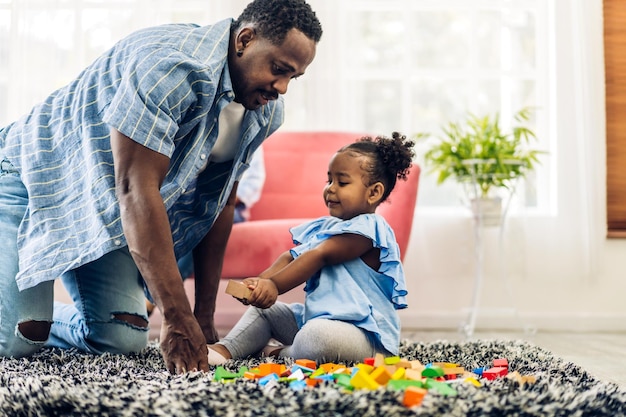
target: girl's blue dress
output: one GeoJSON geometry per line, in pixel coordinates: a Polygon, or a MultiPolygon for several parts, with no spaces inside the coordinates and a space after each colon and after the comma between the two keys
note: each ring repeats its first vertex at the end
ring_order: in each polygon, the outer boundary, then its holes
{"type": "Polygon", "coordinates": [[[360,234],[372,240],[373,246],[380,249],[380,267],[378,271],[373,270],[359,258],[340,264],[326,266],[308,280],[305,286],[306,296],[304,305],[298,303],[290,305],[301,328],[308,320],[319,318],[338,320],[350,323],[368,332],[376,342],[391,354],[397,355],[400,341],[400,321],[396,310],[406,308],[406,297],[407,293],[404,274],[400,258],[400,252],[392,229],[381,215],[373,214],[363,214],[348,220],[327,216],[292,228],[291,233],[297,246],[291,250],[291,255],[295,258],[332,236],[347,233],[360,234]]]}

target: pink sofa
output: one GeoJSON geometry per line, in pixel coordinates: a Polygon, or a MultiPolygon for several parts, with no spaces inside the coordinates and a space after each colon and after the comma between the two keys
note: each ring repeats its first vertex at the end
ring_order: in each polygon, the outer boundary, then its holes
{"type": "MultiPolygon", "coordinates": [[[[328,211],[323,201],[322,191],[327,179],[328,160],[341,146],[353,142],[365,134],[350,132],[300,132],[278,131],[263,144],[266,170],[266,181],[259,202],[252,207],[250,221],[233,225],[226,251],[222,274],[222,278],[239,279],[257,275],[271,265],[281,253],[293,247],[289,228],[310,219],[328,215],[328,211]]],[[[377,212],[384,216],[394,230],[403,258],[409,241],[417,196],[420,167],[414,164],[407,180],[398,182],[388,201],[379,206],[377,212]]]]}

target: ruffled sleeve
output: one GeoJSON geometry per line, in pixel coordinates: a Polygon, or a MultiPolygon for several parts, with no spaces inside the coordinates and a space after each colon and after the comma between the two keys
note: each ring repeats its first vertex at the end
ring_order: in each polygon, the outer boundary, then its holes
{"type": "Polygon", "coordinates": [[[407,293],[405,279],[400,257],[400,251],[395,238],[394,232],[382,216],[375,214],[363,214],[348,220],[343,220],[333,217],[323,217],[292,228],[291,232],[294,243],[298,245],[291,250],[292,256],[296,257],[314,247],[330,237],[347,233],[359,234],[372,240],[373,246],[380,249],[379,259],[381,263],[378,272],[384,275],[387,279],[378,283],[397,309],[407,308],[406,297],[407,293]]]}

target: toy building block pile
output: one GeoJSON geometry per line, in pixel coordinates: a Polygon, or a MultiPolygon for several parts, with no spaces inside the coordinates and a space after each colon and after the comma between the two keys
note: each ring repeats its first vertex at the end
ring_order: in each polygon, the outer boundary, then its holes
{"type": "Polygon", "coordinates": [[[455,383],[469,383],[477,387],[481,386],[481,379],[491,380],[505,376],[516,380],[521,385],[534,382],[534,376],[522,376],[517,372],[509,373],[507,359],[495,359],[492,367],[477,368],[470,373],[456,363],[431,363],[424,365],[419,360],[405,360],[398,357],[385,357],[379,354],[372,358],[366,358],[363,362],[350,367],[341,364],[325,363],[318,366],[315,361],[304,359],[296,360],[294,365],[288,368],[284,364],[270,363],[262,363],[258,367],[250,369],[242,366],[237,373],[230,372],[221,366],[215,368],[214,381],[226,381],[241,378],[245,378],[258,381],[259,385],[269,388],[279,383],[285,383],[295,390],[313,387],[325,381],[334,383],[346,391],[351,392],[357,389],[375,390],[384,387],[396,391],[403,391],[402,402],[406,407],[412,407],[420,404],[427,393],[433,390],[444,396],[455,396],[457,392],[454,387],[455,383]]]}

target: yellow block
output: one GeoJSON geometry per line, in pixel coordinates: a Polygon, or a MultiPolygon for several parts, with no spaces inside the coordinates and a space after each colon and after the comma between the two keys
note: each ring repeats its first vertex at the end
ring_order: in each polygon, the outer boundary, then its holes
{"type": "Polygon", "coordinates": [[[384,363],[387,365],[394,365],[400,362],[401,358],[398,356],[392,356],[384,359],[384,363]]]}
{"type": "Polygon", "coordinates": [[[477,387],[481,387],[481,384],[476,378],[472,377],[468,377],[463,380],[466,382],[468,382],[477,387]]]}
{"type": "Polygon", "coordinates": [[[355,388],[360,389],[367,389],[374,390],[380,387],[380,386],[370,375],[360,369],[350,380],[350,384],[355,388]]]}
{"type": "Polygon", "coordinates": [[[406,370],[405,368],[397,368],[397,370],[392,374],[391,379],[396,380],[404,379],[406,370]]]}
{"type": "Polygon", "coordinates": [[[375,369],[374,366],[363,363],[359,363],[355,366],[358,368],[369,374],[370,373],[375,369]]]}

